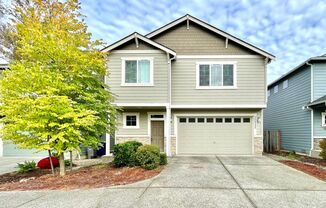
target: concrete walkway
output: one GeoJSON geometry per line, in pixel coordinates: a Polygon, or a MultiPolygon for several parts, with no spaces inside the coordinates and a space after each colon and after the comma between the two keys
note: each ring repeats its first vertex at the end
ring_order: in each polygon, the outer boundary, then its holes
{"type": "Polygon", "coordinates": [[[304,207],[326,207],[326,183],[265,157],[220,157],[213,156],[209,157],[175,157],[171,159],[169,164],[160,175],[152,179],[130,185],[107,188],[85,190],[63,191],[37,191],[15,192],[0,192],[0,207],[66,207],[170,207],[282,207],[293,207],[297,208],[304,207]]]}
{"type": "Polygon", "coordinates": [[[38,157],[0,157],[0,175],[6,173],[13,172],[18,170],[17,165],[17,163],[22,163],[25,161],[30,161],[34,160],[36,163],[42,158],[38,157]]]}

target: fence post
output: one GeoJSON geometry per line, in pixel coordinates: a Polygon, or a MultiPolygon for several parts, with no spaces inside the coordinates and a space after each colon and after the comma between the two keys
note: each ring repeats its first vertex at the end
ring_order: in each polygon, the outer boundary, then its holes
{"type": "Polygon", "coordinates": [[[278,150],[279,152],[281,149],[281,133],[280,129],[278,129],[277,134],[277,138],[278,146],[277,144],[278,150]]]}

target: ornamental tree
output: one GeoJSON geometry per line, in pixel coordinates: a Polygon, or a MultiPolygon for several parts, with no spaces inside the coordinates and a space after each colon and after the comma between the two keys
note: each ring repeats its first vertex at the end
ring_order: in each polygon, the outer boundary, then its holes
{"type": "Polygon", "coordinates": [[[15,41],[15,59],[11,60],[10,69],[3,73],[3,78],[0,82],[0,114],[4,116],[0,121],[4,124],[1,131],[3,140],[10,140],[19,147],[24,148],[41,150],[54,150],[59,154],[60,168],[60,175],[65,175],[64,160],[64,153],[73,150],[80,151],[81,145],[97,148],[100,144],[100,137],[103,132],[111,132],[115,127],[116,108],[112,104],[113,98],[107,87],[103,82],[103,78],[106,74],[105,55],[97,49],[103,45],[100,40],[92,41],[91,34],[87,32],[87,27],[80,12],[80,3],[76,0],[68,0],[64,2],[57,0],[33,0],[24,8],[16,6],[15,10],[17,18],[12,20],[11,24],[13,28],[10,35],[15,41]]]}

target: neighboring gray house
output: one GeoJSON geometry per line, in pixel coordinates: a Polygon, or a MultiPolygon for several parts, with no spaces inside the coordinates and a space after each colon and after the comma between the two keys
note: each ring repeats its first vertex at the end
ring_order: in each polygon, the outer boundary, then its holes
{"type": "Polygon", "coordinates": [[[249,155],[262,153],[262,132],[263,128],[262,111],[266,106],[267,97],[266,92],[266,65],[276,57],[250,44],[196,18],[189,15],[186,15],[144,36],[137,33],[132,34],[103,49],[102,52],[108,52],[108,64],[109,75],[105,80],[116,97],[115,104],[123,109],[118,119],[119,126],[115,134],[106,138],[107,144],[107,154],[112,143],[118,143],[130,140],[137,140],[147,144],[154,144],[158,146],[169,155],[196,154],[216,154],[249,155]]]}
{"type": "MultiPolygon", "coordinates": [[[[25,149],[17,148],[16,145],[13,144],[9,142],[3,142],[0,136],[0,157],[3,156],[17,156],[15,157],[24,156],[42,156],[47,155],[47,152],[42,151],[42,152],[35,153],[35,151],[27,149],[25,149]]],[[[3,71],[9,68],[8,64],[3,61],[3,62],[0,62],[0,78],[3,71]]],[[[1,114],[0,117],[1,119],[1,114]]],[[[0,127],[1,129],[1,125],[0,127]]],[[[1,61],[1,58],[0,60],[1,61]]]]}
{"type": "Polygon", "coordinates": [[[318,156],[319,152],[319,141],[324,138],[326,138],[326,125],[325,121],[326,113],[326,55],[321,56],[312,57],[275,81],[268,86],[268,99],[267,108],[264,112],[264,130],[276,131],[279,128],[281,132],[281,145],[282,149],[294,151],[307,154],[314,156],[318,156]]]}

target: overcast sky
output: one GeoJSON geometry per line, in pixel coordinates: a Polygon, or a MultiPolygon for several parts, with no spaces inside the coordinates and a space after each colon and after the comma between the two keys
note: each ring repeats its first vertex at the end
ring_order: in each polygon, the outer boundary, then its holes
{"type": "Polygon", "coordinates": [[[261,48],[275,55],[277,60],[268,65],[268,81],[271,82],[283,74],[290,70],[310,57],[321,55],[326,53],[326,0],[319,0],[213,0],[149,0],[145,1],[129,0],[81,0],[82,6],[82,13],[87,16],[86,21],[92,34],[94,39],[102,39],[109,44],[120,39],[129,34],[136,31],[144,35],[151,31],[168,23],[188,13],[256,46],[261,48]]]}

